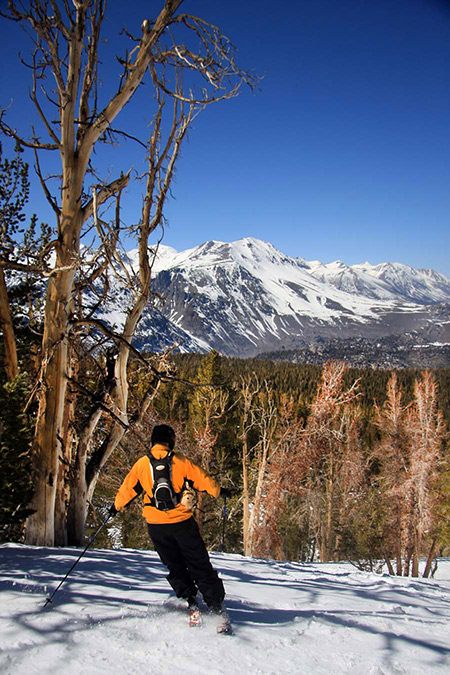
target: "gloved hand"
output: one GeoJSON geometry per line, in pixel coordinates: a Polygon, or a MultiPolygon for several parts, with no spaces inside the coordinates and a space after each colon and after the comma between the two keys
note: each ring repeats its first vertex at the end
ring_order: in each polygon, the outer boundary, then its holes
{"type": "Polygon", "coordinates": [[[232,492],[231,489],[225,487],[221,487],[220,490],[220,496],[225,498],[229,498],[232,496],[232,492]]]}
{"type": "Polygon", "coordinates": [[[109,510],[109,514],[111,517],[115,517],[118,512],[116,508],[114,503],[110,506],[109,510]]]}

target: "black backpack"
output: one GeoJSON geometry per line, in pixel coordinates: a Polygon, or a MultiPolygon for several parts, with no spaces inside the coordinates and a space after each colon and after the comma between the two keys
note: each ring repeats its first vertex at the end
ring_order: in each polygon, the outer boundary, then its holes
{"type": "Polygon", "coordinates": [[[179,502],[179,496],[175,491],[172,484],[172,469],[173,451],[169,451],[165,457],[160,459],[155,458],[150,452],[149,457],[153,481],[153,496],[150,500],[150,504],[160,510],[166,511],[175,508],[179,502]]]}

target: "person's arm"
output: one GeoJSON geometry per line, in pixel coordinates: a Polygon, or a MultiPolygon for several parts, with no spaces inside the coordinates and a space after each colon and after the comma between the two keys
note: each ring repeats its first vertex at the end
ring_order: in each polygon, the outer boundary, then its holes
{"type": "Polygon", "coordinates": [[[192,481],[194,488],[199,491],[205,491],[215,498],[219,497],[221,489],[219,484],[204,470],[199,466],[185,458],[186,466],[186,473],[188,480],[192,481]]]}
{"type": "Polygon", "coordinates": [[[117,511],[121,510],[134,500],[137,496],[143,492],[143,488],[140,482],[139,477],[140,460],[137,461],[125,478],[115,497],[114,506],[117,511]]]}

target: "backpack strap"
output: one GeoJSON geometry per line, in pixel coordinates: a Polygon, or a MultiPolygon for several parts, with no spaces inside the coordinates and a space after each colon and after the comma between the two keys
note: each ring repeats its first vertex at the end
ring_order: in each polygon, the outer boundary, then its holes
{"type": "Polygon", "coordinates": [[[160,477],[163,476],[168,479],[172,484],[172,469],[173,451],[169,450],[166,456],[162,458],[155,458],[151,451],[148,456],[149,456],[152,478],[154,482],[160,477]]]}
{"type": "Polygon", "coordinates": [[[169,510],[177,505],[180,500],[180,495],[174,491],[172,480],[172,473],[173,451],[170,449],[165,457],[159,459],[154,457],[150,451],[149,458],[153,484],[152,490],[153,496],[149,498],[149,504],[161,510],[169,510]],[[164,497],[158,497],[157,492],[161,495],[164,497]]]}

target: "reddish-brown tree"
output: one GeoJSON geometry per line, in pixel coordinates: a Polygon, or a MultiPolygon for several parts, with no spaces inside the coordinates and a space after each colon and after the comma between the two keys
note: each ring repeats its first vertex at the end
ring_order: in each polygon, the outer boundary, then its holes
{"type": "Polygon", "coordinates": [[[380,474],[379,483],[380,497],[385,505],[384,539],[387,560],[394,556],[396,563],[396,573],[401,576],[403,572],[402,565],[403,552],[411,549],[412,541],[412,536],[408,514],[411,507],[411,495],[409,487],[409,444],[406,417],[407,409],[402,402],[402,396],[398,383],[397,375],[393,373],[388,381],[386,401],[382,408],[376,406],[376,413],[375,422],[381,432],[381,440],[375,447],[373,451],[373,458],[380,464],[380,474]]]}
{"type": "Polygon", "coordinates": [[[310,519],[311,528],[314,534],[321,561],[326,561],[338,555],[339,541],[339,525],[345,502],[344,494],[357,488],[351,484],[351,479],[360,475],[360,470],[350,470],[351,462],[359,467],[361,462],[359,446],[355,441],[357,430],[357,416],[347,408],[359,397],[358,382],[354,382],[347,390],[344,386],[343,378],[347,368],[343,362],[328,362],[323,367],[322,378],[318,392],[313,402],[299,450],[304,474],[299,476],[304,505],[301,517],[310,519]]]}
{"type": "Polygon", "coordinates": [[[388,564],[390,556],[395,558],[397,575],[419,575],[419,556],[425,552],[425,539],[429,539],[429,560],[424,574],[429,575],[431,560],[434,554],[437,540],[436,532],[439,495],[437,484],[443,451],[444,425],[442,414],[438,409],[437,398],[437,385],[431,372],[426,372],[415,381],[414,402],[408,407],[404,407],[395,372],[391,377],[388,384],[386,403],[382,409],[376,408],[376,421],[381,433],[381,439],[374,449],[373,455],[380,465],[379,487],[385,515],[384,530],[386,556],[388,564]]]}
{"type": "Polygon", "coordinates": [[[437,483],[443,455],[444,420],[441,412],[438,408],[436,382],[431,372],[427,370],[415,383],[415,397],[413,405],[408,412],[407,420],[410,439],[410,474],[411,490],[413,497],[413,507],[412,511],[414,539],[412,567],[412,576],[419,576],[419,558],[424,549],[425,539],[429,537],[431,549],[435,549],[437,517],[437,509],[439,501],[439,493],[437,489],[437,483]]]}
{"type": "Polygon", "coordinates": [[[254,554],[260,557],[272,557],[281,560],[286,558],[282,533],[280,528],[292,497],[298,494],[296,476],[298,471],[297,464],[300,456],[298,451],[300,446],[303,425],[294,414],[294,399],[283,394],[278,415],[276,434],[273,440],[273,444],[268,461],[260,505],[260,522],[253,535],[254,554]]]}
{"type": "Polygon", "coordinates": [[[362,459],[359,441],[357,411],[352,405],[358,397],[357,382],[345,389],[343,379],[346,369],[345,363],[331,362],[324,365],[320,387],[312,405],[305,429],[293,413],[293,401],[285,398],[278,413],[274,417],[268,441],[268,449],[258,467],[258,487],[260,498],[254,502],[252,513],[255,526],[253,537],[258,554],[283,557],[282,542],[279,529],[280,515],[285,511],[290,498],[299,497],[302,505],[295,510],[298,523],[307,526],[313,534],[322,562],[338,556],[341,540],[341,531],[354,505],[362,478],[362,459]]]}

